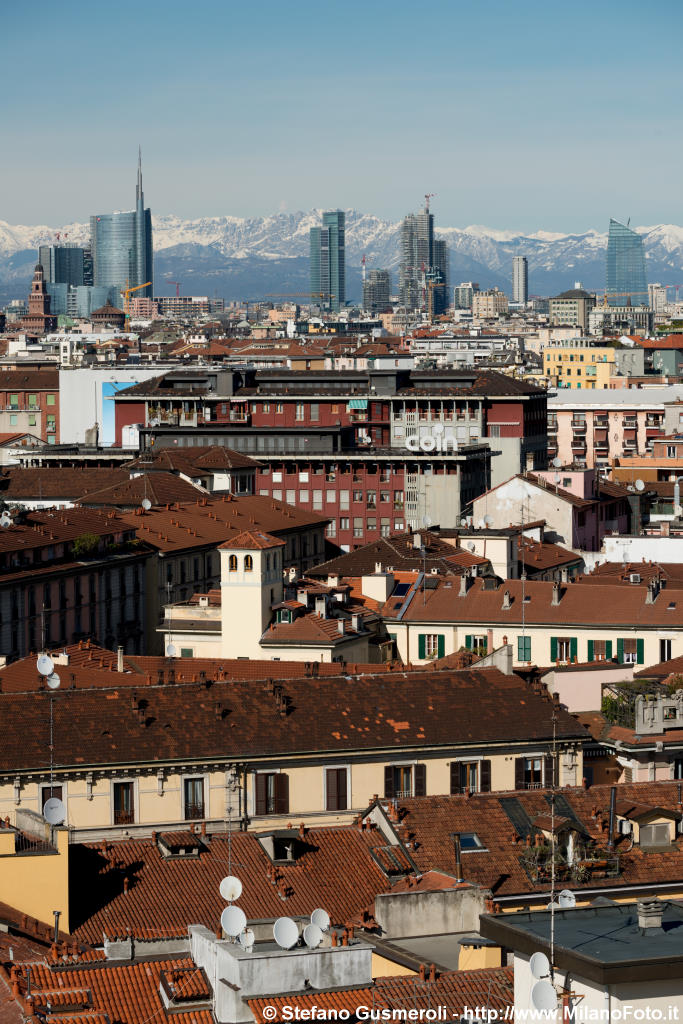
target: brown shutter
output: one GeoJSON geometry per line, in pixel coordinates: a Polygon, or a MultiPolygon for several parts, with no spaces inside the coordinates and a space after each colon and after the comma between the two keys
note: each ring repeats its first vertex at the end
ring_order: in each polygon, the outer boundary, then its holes
{"type": "Polygon", "coordinates": [[[257,816],[263,815],[267,814],[267,775],[263,773],[257,773],[255,776],[255,812],[257,816]]]}
{"type": "Polygon", "coordinates": [[[491,760],[482,760],[480,764],[480,792],[491,792],[491,760]]]}
{"type": "Polygon", "coordinates": [[[547,755],[545,758],[544,786],[549,787],[556,785],[555,774],[555,763],[552,755],[547,755]]]}
{"type": "Polygon", "coordinates": [[[394,774],[392,765],[386,765],[384,772],[384,797],[390,799],[394,797],[395,795],[394,774]]]}
{"type": "Polygon", "coordinates": [[[525,775],[525,758],[515,758],[515,790],[525,789],[525,783],[524,779],[525,775]]]}
{"type": "Polygon", "coordinates": [[[338,804],[338,795],[337,788],[336,769],[326,769],[326,809],[330,811],[336,811],[339,809],[338,804]]]}
{"type": "Polygon", "coordinates": [[[415,782],[414,787],[414,795],[417,797],[426,796],[426,764],[416,764],[414,767],[415,782]]]}
{"type": "Polygon", "coordinates": [[[287,773],[278,773],[274,775],[275,785],[275,814],[285,814],[289,813],[289,779],[287,773]]]}
{"type": "Polygon", "coordinates": [[[337,776],[338,784],[337,788],[338,798],[338,810],[346,810],[348,805],[347,798],[347,770],[343,768],[337,770],[337,776]]]}
{"type": "Polygon", "coordinates": [[[450,791],[451,795],[460,793],[460,770],[461,766],[459,762],[451,762],[450,767],[450,791]]]}

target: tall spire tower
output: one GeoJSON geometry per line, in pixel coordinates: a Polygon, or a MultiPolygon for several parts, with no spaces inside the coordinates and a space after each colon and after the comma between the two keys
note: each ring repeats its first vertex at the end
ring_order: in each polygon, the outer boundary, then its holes
{"type": "Polygon", "coordinates": [[[136,201],[144,206],[144,199],[142,183],[141,149],[141,146],[139,146],[137,180],[136,193],[136,201]]]}

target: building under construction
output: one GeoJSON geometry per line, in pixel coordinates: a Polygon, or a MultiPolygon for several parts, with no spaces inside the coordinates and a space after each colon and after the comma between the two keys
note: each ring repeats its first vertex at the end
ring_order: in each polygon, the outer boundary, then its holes
{"type": "Polygon", "coordinates": [[[390,311],[392,307],[391,298],[391,276],[389,270],[379,269],[370,269],[363,281],[363,309],[367,312],[374,314],[390,311]]]}
{"type": "Polygon", "coordinates": [[[434,240],[434,216],[429,210],[429,199],[427,195],[424,210],[416,214],[410,214],[405,217],[401,226],[401,261],[399,269],[399,303],[407,310],[421,310],[437,316],[448,308],[448,248],[445,240],[434,240]]]}

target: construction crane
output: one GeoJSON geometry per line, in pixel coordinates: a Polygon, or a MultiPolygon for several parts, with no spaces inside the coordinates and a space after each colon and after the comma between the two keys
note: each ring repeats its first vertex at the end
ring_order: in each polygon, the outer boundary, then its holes
{"type": "Polygon", "coordinates": [[[125,289],[121,289],[121,294],[124,298],[124,311],[127,324],[130,319],[130,295],[137,291],[152,285],[150,281],[132,288],[128,287],[129,283],[127,279],[125,289]]]}
{"type": "Polygon", "coordinates": [[[168,279],[166,279],[166,283],[167,283],[171,285],[175,285],[176,291],[176,298],[180,297],[180,282],[175,281],[168,279]]]}
{"type": "Polygon", "coordinates": [[[428,193],[430,194],[425,194],[424,199],[425,197],[425,210],[428,214],[429,210],[429,207],[430,199],[436,196],[436,194],[432,193],[428,193]]]}
{"type": "Polygon", "coordinates": [[[630,292],[605,292],[603,295],[603,299],[602,308],[609,308],[610,304],[608,300],[615,298],[626,298],[630,300],[634,295],[645,294],[632,291],[630,292]]]}

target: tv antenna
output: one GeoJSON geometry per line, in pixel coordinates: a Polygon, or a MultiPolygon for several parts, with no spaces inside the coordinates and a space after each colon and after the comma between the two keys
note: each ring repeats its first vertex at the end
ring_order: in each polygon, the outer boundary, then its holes
{"type": "Polygon", "coordinates": [[[50,762],[50,784],[49,788],[50,796],[45,802],[43,809],[43,815],[45,819],[52,827],[60,825],[64,822],[66,815],[65,807],[61,799],[54,797],[54,694],[60,685],[60,677],[54,671],[54,661],[44,652],[37,657],[36,668],[38,673],[45,681],[49,689],[49,740],[50,762]]]}

